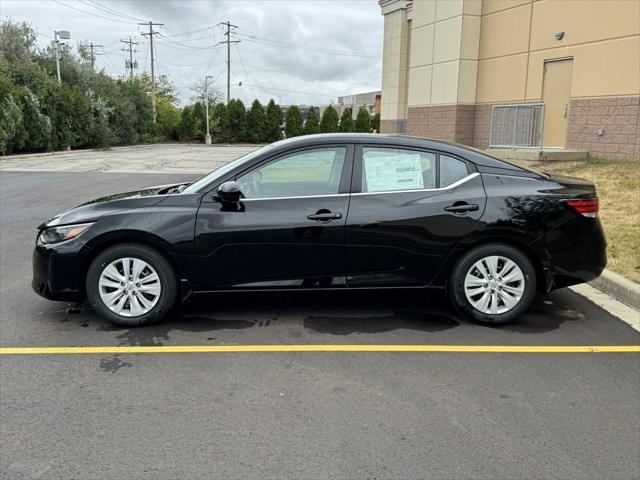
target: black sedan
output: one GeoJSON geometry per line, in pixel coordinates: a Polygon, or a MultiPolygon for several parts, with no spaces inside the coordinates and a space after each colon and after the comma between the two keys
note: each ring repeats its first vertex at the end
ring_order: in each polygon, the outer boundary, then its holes
{"type": "Polygon", "coordinates": [[[348,289],[431,288],[446,291],[457,310],[474,321],[497,324],[513,320],[528,308],[535,294],[595,279],[606,265],[606,245],[598,214],[598,201],[594,184],[577,178],[538,174],[461,145],[403,136],[352,134],[311,135],[277,142],[254,151],[189,184],[160,187],[109,196],[81,205],[40,225],[33,257],[33,289],[52,301],[88,301],[101,316],[118,325],[142,325],[157,321],[192,294],[224,291],[348,289]]]}

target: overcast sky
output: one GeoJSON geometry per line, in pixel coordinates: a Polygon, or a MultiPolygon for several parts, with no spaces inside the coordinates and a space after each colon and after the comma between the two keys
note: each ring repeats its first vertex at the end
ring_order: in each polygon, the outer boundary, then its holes
{"type": "Polygon", "coordinates": [[[242,42],[231,46],[232,97],[242,99],[246,104],[256,98],[265,103],[271,98],[286,104],[325,104],[338,96],[381,89],[383,18],[376,0],[228,0],[0,0],[0,18],[30,21],[39,35],[39,44],[42,48],[51,41],[54,30],[70,30],[73,42],[86,41],[104,45],[104,49],[97,49],[96,66],[115,76],[125,74],[121,39],[132,36],[138,43],[136,57],[140,71],[150,69],[149,41],[141,35],[149,27],[138,27],[138,22],[151,20],[165,25],[155,29],[162,33],[154,38],[158,72],[170,76],[183,102],[188,102],[192,93],[189,88],[195,80],[211,74],[221,93],[225,93],[226,71],[226,46],[214,46],[224,39],[222,27],[216,24],[228,20],[238,26],[234,39],[242,42]]]}

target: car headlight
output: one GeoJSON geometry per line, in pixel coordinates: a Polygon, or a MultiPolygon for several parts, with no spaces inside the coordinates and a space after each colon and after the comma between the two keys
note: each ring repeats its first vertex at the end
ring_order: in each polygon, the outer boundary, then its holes
{"type": "Polygon", "coordinates": [[[86,224],[80,224],[46,228],[39,234],[37,242],[41,245],[46,245],[58,243],[77,237],[87,230],[92,224],[87,222],[86,224]]]}

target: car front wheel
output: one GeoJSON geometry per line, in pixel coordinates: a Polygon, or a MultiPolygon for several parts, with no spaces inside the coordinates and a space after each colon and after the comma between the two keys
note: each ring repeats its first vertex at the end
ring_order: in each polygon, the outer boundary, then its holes
{"type": "Polygon", "coordinates": [[[142,245],[124,244],[106,249],[95,258],[88,271],[86,279],[86,287],[88,299],[95,310],[101,317],[115,324],[125,326],[139,326],[160,321],[168,314],[175,302],[177,291],[176,277],[170,264],[163,256],[153,249],[142,245]]]}
{"type": "Polygon", "coordinates": [[[453,270],[450,285],[450,296],[455,307],[464,315],[478,322],[488,324],[503,324],[512,321],[527,310],[534,298],[536,290],[536,275],[534,267],[526,255],[516,248],[502,244],[487,244],[475,248],[466,253],[458,262],[453,270]]]}

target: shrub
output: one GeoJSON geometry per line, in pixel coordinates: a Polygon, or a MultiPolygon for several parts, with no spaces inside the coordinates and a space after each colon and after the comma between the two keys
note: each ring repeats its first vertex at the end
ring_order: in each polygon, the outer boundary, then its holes
{"type": "Polygon", "coordinates": [[[286,114],[286,134],[287,138],[298,136],[303,134],[303,122],[302,115],[300,110],[297,106],[293,105],[288,108],[286,114]]]}
{"type": "Polygon", "coordinates": [[[355,132],[355,125],[352,117],[353,115],[351,108],[346,108],[343,112],[341,118],[339,132],[355,132]]]}
{"type": "Polygon", "coordinates": [[[310,107],[308,112],[306,121],[304,127],[304,134],[316,134],[320,132],[319,118],[317,109],[314,107],[310,107]]]}
{"type": "Polygon", "coordinates": [[[371,130],[371,122],[369,113],[366,108],[360,106],[357,116],[355,124],[355,131],[361,133],[369,133],[371,130]]]}
{"type": "Polygon", "coordinates": [[[260,143],[265,141],[265,127],[266,119],[264,109],[260,102],[257,99],[253,101],[251,108],[247,113],[247,140],[251,143],[260,143]]]}
{"type": "Polygon", "coordinates": [[[323,133],[329,133],[338,132],[339,128],[339,118],[337,112],[333,106],[329,105],[323,113],[320,125],[320,131],[323,133]]]}

